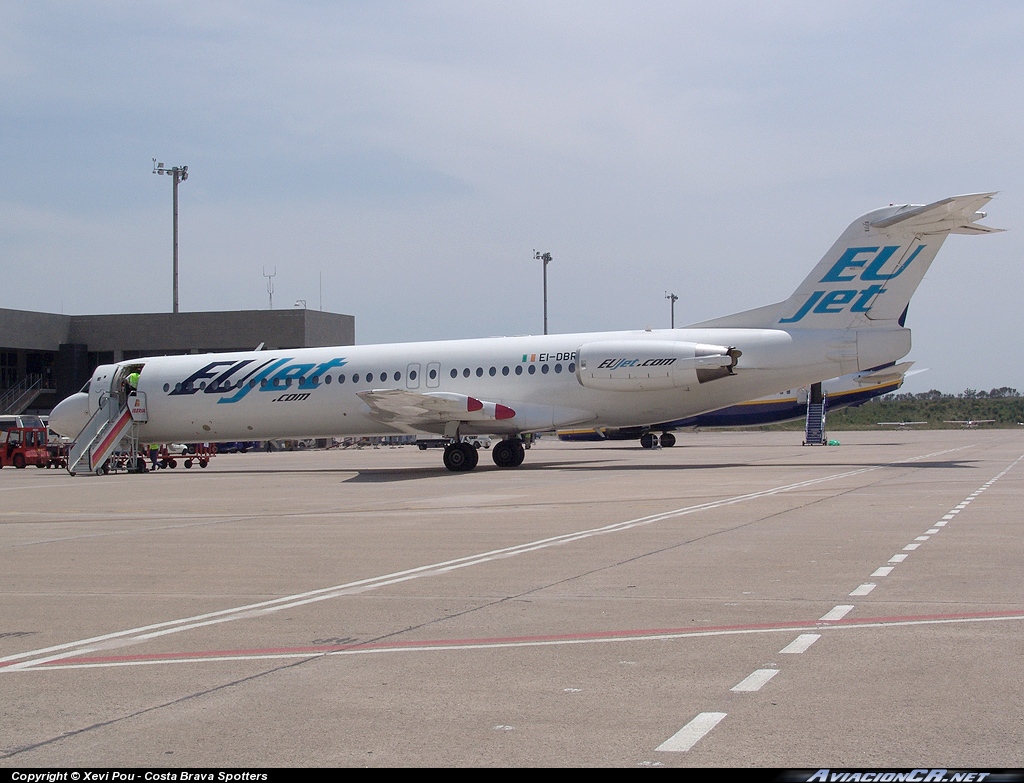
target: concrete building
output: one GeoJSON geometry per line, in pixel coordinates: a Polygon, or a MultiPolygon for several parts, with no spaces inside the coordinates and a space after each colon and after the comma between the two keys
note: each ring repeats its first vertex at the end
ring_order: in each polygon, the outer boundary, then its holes
{"type": "Polygon", "coordinates": [[[262,342],[266,350],[355,344],[354,316],[304,309],[179,313],[92,315],[79,316],[0,309],[0,413],[48,412],[58,401],[82,388],[97,365],[145,356],[251,350],[262,342]]]}

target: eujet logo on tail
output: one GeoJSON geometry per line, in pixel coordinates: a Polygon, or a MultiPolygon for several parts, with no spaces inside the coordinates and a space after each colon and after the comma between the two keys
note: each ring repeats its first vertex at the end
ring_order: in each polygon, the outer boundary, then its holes
{"type": "Polygon", "coordinates": [[[780,319],[779,323],[794,323],[803,319],[809,312],[828,314],[841,313],[848,309],[851,313],[867,313],[874,299],[886,291],[883,284],[892,280],[904,272],[927,245],[918,245],[903,262],[890,271],[883,271],[883,266],[890,261],[901,246],[869,247],[855,247],[847,249],[839,259],[819,282],[823,283],[864,282],[865,287],[813,291],[807,299],[792,316],[780,319]]]}
{"type": "MultiPolygon", "coordinates": [[[[218,361],[208,364],[174,387],[168,395],[190,395],[201,391],[206,394],[224,394],[217,403],[235,403],[244,398],[250,391],[275,392],[291,387],[295,381],[299,390],[313,390],[319,386],[325,373],[330,369],[345,366],[346,358],[335,358],[321,363],[291,364],[293,357],[286,357],[257,364],[255,359],[218,361]]],[[[282,396],[279,401],[290,401],[308,398],[308,394],[291,394],[282,396]]]]}

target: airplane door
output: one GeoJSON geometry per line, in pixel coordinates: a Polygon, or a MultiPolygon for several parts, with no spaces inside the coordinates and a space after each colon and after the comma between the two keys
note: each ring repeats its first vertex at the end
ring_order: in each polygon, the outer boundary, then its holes
{"type": "Polygon", "coordinates": [[[420,371],[421,367],[419,363],[410,363],[407,367],[407,388],[412,389],[420,388],[420,371]]]}
{"type": "Polygon", "coordinates": [[[432,362],[427,365],[427,371],[426,386],[432,388],[437,388],[440,383],[440,362],[432,362]]]}

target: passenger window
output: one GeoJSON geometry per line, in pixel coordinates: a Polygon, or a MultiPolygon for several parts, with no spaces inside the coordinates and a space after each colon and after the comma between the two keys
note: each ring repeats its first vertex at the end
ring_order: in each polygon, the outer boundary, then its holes
{"type": "Polygon", "coordinates": [[[536,366],[532,364],[530,364],[528,369],[528,373],[532,375],[536,373],[536,366]]]}
{"type": "Polygon", "coordinates": [[[470,372],[469,368],[464,368],[463,373],[463,377],[467,378],[470,376],[470,372]]]}
{"type": "Polygon", "coordinates": [[[483,370],[480,366],[476,369],[476,373],[477,377],[482,377],[483,375],[483,370]]]}
{"type": "Polygon", "coordinates": [[[522,365],[516,365],[515,370],[515,374],[518,375],[522,375],[523,372],[522,365]]]}
{"type": "MultiPolygon", "coordinates": [[[[458,372],[454,367],[450,373],[452,379],[453,377],[453,379],[457,378],[458,372]]],[[[433,377],[433,375],[434,371],[432,369],[431,371],[431,377],[433,377]]]]}

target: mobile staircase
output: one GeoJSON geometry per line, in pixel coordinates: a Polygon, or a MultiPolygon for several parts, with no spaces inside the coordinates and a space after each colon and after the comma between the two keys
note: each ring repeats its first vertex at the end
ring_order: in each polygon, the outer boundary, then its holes
{"type": "Polygon", "coordinates": [[[135,410],[145,410],[144,394],[130,394],[125,404],[118,406],[118,397],[107,395],[101,397],[99,407],[86,426],[79,434],[67,460],[67,470],[72,475],[83,472],[99,475],[108,471],[108,461],[117,447],[127,441],[127,446],[124,450],[130,455],[128,467],[130,472],[139,472],[138,426],[135,410]]]}
{"type": "Polygon", "coordinates": [[[805,425],[805,437],[803,445],[808,446],[820,446],[827,444],[826,423],[826,410],[827,406],[826,397],[822,391],[820,382],[812,385],[808,398],[805,425]]]}

